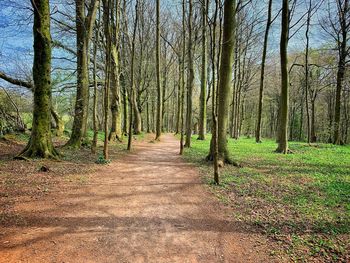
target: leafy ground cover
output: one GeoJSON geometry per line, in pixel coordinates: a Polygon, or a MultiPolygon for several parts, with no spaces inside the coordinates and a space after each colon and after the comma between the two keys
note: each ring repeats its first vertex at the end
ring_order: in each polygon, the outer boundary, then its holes
{"type": "Polygon", "coordinates": [[[275,246],[272,246],[271,253],[276,254],[287,254],[291,260],[301,262],[350,262],[350,146],[336,146],[329,144],[316,144],[310,145],[300,142],[290,142],[290,148],[294,154],[283,155],[275,153],[276,143],[271,140],[266,140],[261,144],[257,144],[253,139],[245,138],[238,140],[229,139],[229,147],[232,158],[240,163],[242,167],[225,166],[221,171],[221,186],[213,186],[212,169],[204,159],[209,150],[210,135],[206,141],[198,141],[194,136],[192,148],[186,149],[184,157],[187,161],[198,164],[202,172],[204,180],[209,186],[212,192],[223,202],[232,208],[232,215],[235,220],[241,221],[259,228],[274,241],[275,246]]]}

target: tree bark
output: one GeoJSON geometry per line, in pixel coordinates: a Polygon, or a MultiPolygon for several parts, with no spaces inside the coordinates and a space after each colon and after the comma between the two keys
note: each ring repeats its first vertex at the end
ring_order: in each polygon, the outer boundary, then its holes
{"type": "Polygon", "coordinates": [[[109,134],[109,141],[116,141],[114,140],[122,141],[121,114],[121,100],[119,74],[119,49],[118,51],[119,43],[119,11],[120,7],[119,4],[119,0],[117,0],[115,4],[116,6],[112,10],[111,19],[114,24],[111,29],[112,33],[111,46],[111,88],[110,86],[111,94],[111,128],[109,134]],[[115,18],[113,13],[115,12],[115,18]]]}
{"type": "Polygon", "coordinates": [[[280,45],[280,52],[281,74],[281,86],[280,109],[280,119],[278,135],[278,146],[275,152],[287,154],[288,152],[288,139],[287,135],[288,129],[288,118],[289,96],[289,82],[288,61],[288,57],[287,50],[288,46],[289,30],[289,0],[283,0],[282,13],[282,23],[280,45]]]}
{"type": "Polygon", "coordinates": [[[192,97],[194,81],[194,75],[193,54],[192,32],[193,9],[192,1],[193,0],[189,0],[189,4],[188,25],[188,73],[187,92],[187,96],[186,129],[186,136],[185,147],[190,147],[191,145],[192,127],[192,97]]]}
{"type": "Polygon", "coordinates": [[[339,145],[341,144],[340,122],[341,116],[341,96],[345,74],[346,58],[348,53],[347,40],[348,42],[347,36],[349,28],[349,22],[347,19],[349,15],[350,10],[349,9],[349,0],[344,0],[343,5],[339,2],[338,8],[340,19],[339,17],[340,23],[340,41],[338,49],[339,51],[339,55],[338,68],[336,82],[336,94],[334,114],[334,132],[333,143],[339,145]]]}
{"type": "Polygon", "coordinates": [[[18,158],[51,158],[58,159],[60,154],[54,148],[51,138],[51,126],[50,122],[51,118],[50,112],[51,108],[51,46],[50,23],[50,9],[48,0],[33,0],[32,4],[34,11],[34,22],[33,26],[34,46],[33,78],[34,84],[34,104],[32,130],[30,139],[24,150],[19,154],[18,158]]]}
{"type": "Polygon", "coordinates": [[[103,0],[103,8],[104,32],[106,40],[105,59],[105,71],[104,104],[104,133],[105,131],[104,140],[104,147],[103,149],[104,159],[107,160],[109,159],[108,146],[108,134],[109,128],[108,130],[109,118],[109,93],[111,81],[111,59],[112,61],[111,49],[112,45],[110,24],[111,20],[110,13],[111,15],[111,0],[103,0]]]}
{"type": "MultiPolygon", "coordinates": [[[[94,131],[91,147],[91,152],[95,154],[96,152],[98,140],[98,131],[99,133],[98,124],[98,120],[97,116],[98,112],[97,113],[98,107],[97,108],[98,99],[98,95],[97,74],[97,60],[96,62],[97,56],[97,49],[99,40],[100,30],[100,24],[98,24],[97,29],[95,32],[95,36],[93,48],[93,82],[94,86],[93,95],[93,133],[94,131]]],[[[100,17],[100,12],[99,15],[100,17]]]]}
{"type": "Polygon", "coordinates": [[[226,0],[224,6],[223,40],[222,45],[222,50],[220,66],[220,71],[218,91],[218,134],[218,150],[219,158],[222,162],[233,163],[230,159],[229,153],[227,145],[227,124],[229,108],[229,96],[231,88],[232,71],[233,59],[233,55],[235,39],[235,26],[236,0],[226,0]]]}
{"type": "Polygon", "coordinates": [[[306,40],[305,62],[305,100],[306,106],[307,124],[307,142],[310,143],[310,118],[308,92],[309,94],[309,34],[311,18],[311,4],[312,4],[311,0],[309,2],[309,6],[307,16],[306,30],[305,34],[306,40]]]}
{"type": "MultiPolygon", "coordinates": [[[[135,19],[132,38],[131,47],[131,62],[130,69],[131,79],[130,94],[131,98],[130,99],[130,111],[129,126],[128,143],[127,150],[131,151],[132,143],[132,139],[133,135],[132,126],[133,122],[133,118],[136,118],[136,116],[133,116],[133,112],[137,114],[138,110],[134,110],[135,108],[135,103],[136,101],[135,94],[135,51],[136,33],[138,22],[139,17],[138,16],[138,8],[139,0],[136,0],[135,7],[135,19]]],[[[134,132],[136,132],[135,127],[134,128],[134,132]]]]}
{"type": "Polygon", "coordinates": [[[256,142],[259,143],[261,142],[261,127],[262,117],[263,97],[264,84],[265,72],[265,65],[267,50],[269,31],[271,26],[272,8],[272,0],[269,0],[268,7],[268,15],[266,27],[265,31],[264,40],[263,50],[261,66],[260,79],[259,97],[258,106],[258,115],[256,131],[256,142]]]}
{"type": "Polygon", "coordinates": [[[206,106],[206,101],[207,79],[207,29],[206,31],[207,23],[207,0],[203,0],[202,7],[202,56],[201,81],[200,102],[200,106],[199,127],[198,140],[205,140],[206,128],[206,114],[207,116],[206,110],[207,104],[206,106]]]}
{"type": "Polygon", "coordinates": [[[162,105],[163,103],[162,96],[163,98],[161,86],[160,71],[160,0],[156,0],[156,68],[157,88],[157,112],[156,133],[156,140],[159,140],[161,135],[162,125],[162,105]]]}
{"type": "Polygon", "coordinates": [[[184,145],[184,110],[185,90],[185,66],[186,46],[186,28],[185,23],[186,9],[185,0],[182,0],[182,47],[181,68],[181,85],[180,89],[181,97],[181,106],[180,110],[181,126],[180,148],[180,155],[184,154],[183,153],[184,145]]]}
{"type": "Polygon", "coordinates": [[[89,72],[88,68],[89,56],[89,43],[91,38],[93,27],[96,17],[96,12],[99,5],[99,0],[93,0],[90,4],[88,15],[85,15],[85,0],[76,0],[76,27],[77,35],[76,33],[77,53],[77,87],[74,122],[73,120],[72,134],[66,145],[73,148],[79,148],[86,131],[87,127],[88,106],[89,86],[89,72]]]}

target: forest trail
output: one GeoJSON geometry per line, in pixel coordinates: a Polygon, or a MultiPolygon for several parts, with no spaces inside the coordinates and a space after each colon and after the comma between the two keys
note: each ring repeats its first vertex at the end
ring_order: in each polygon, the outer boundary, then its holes
{"type": "Polygon", "coordinates": [[[229,217],[227,209],[209,191],[201,182],[198,170],[192,165],[184,162],[178,154],[179,142],[170,133],[162,136],[161,142],[154,143],[144,142],[136,142],[132,153],[126,155],[106,166],[101,167],[98,173],[91,174],[87,183],[71,191],[53,193],[40,200],[34,200],[22,206],[21,211],[22,218],[25,223],[8,228],[5,237],[0,236],[0,262],[133,262],[180,262],[272,262],[266,252],[267,242],[262,236],[229,217]]]}

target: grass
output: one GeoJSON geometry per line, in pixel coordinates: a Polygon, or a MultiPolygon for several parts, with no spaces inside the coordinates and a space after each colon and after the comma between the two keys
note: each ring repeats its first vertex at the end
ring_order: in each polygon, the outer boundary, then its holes
{"type": "Polygon", "coordinates": [[[258,226],[265,233],[287,249],[287,252],[293,260],[300,261],[316,258],[322,262],[338,262],[350,260],[349,244],[350,236],[350,146],[336,146],[329,144],[316,144],[310,145],[300,142],[290,142],[290,148],[294,154],[283,155],[275,153],[276,143],[272,140],[264,140],[262,144],[255,143],[254,139],[243,138],[239,140],[229,139],[228,145],[232,158],[240,163],[244,167],[238,168],[227,166],[220,170],[221,185],[217,187],[212,184],[212,171],[204,160],[209,148],[210,135],[206,141],[199,141],[194,137],[191,149],[186,149],[184,156],[186,160],[197,164],[201,167],[205,180],[220,200],[231,206],[235,213],[239,214],[241,219],[249,224],[258,226]]]}

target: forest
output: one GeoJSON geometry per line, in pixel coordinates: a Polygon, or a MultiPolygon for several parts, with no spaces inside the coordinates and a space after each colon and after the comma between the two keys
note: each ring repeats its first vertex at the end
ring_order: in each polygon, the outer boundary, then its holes
{"type": "Polygon", "coordinates": [[[350,0],[127,0],[0,0],[0,262],[350,262],[350,0]]]}

